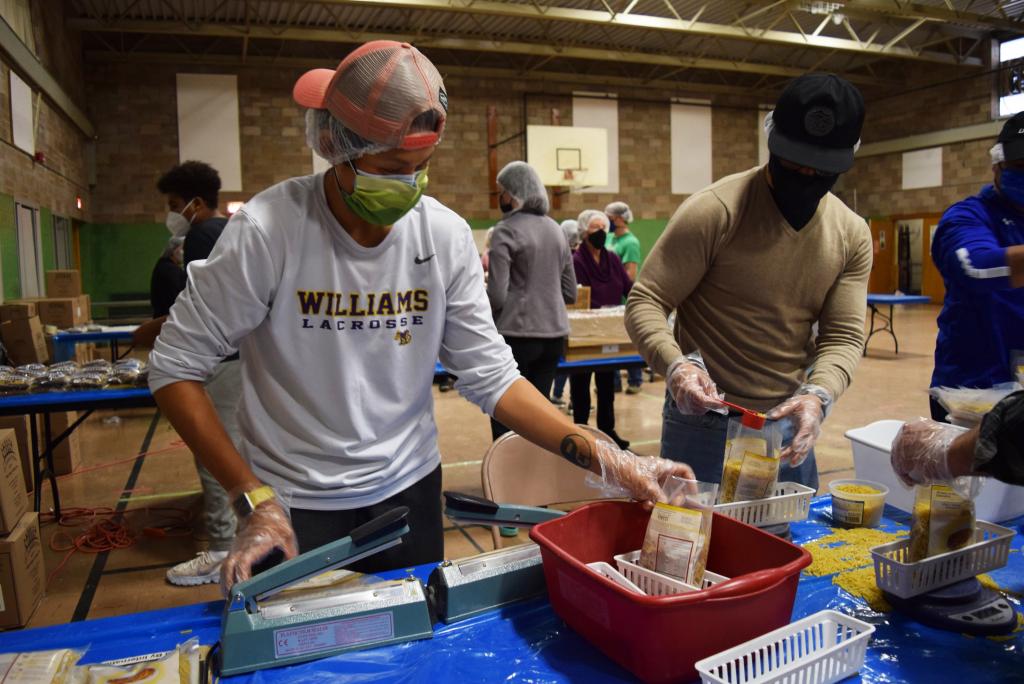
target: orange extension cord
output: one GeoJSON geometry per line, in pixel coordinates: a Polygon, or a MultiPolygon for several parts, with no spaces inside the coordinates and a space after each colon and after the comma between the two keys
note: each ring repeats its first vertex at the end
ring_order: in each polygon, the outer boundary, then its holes
{"type": "MultiPolygon", "coordinates": [[[[94,554],[133,547],[141,536],[160,539],[168,537],[189,536],[192,531],[190,510],[181,507],[163,506],[148,506],[119,511],[110,507],[63,507],[59,521],[53,512],[40,514],[40,522],[55,522],[61,527],[87,527],[75,534],[58,529],[51,537],[49,544],[51,550],[65,553],[64,559],[47,575],[47,587],[77,552],[94,554]],[[137,533],[128,523],[128,516],[133,516],[143,514],[144,518],[136,523],[137,533]]],[[[60,478],[66,478],[121,464],[133,462],[141,458],[169,453],[183,449],[184,443],[178,440],[164,448],[142,453],[132,457],[77,470],[60,478]]]]}

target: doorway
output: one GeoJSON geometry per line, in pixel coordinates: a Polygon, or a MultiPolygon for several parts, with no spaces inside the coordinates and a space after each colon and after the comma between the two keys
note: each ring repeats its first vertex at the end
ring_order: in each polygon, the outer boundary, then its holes
{"type": "Polygon", "coordinates": [[[40,297],[44,293],[41,238],[39,223],[39,209],[20,203],[16,203],[16,212],[18,251],[20,268],[21,298],[40,297]]]}

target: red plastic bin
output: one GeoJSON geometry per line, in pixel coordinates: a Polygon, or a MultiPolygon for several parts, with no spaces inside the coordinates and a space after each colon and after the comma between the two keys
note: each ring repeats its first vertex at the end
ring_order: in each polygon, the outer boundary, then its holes
{"type": "Polygon", "coordinates": [[[650,515],[639,503],[601,502],[581,507],[568,515],[534,526],[529,535],[540,546],[549,598],[556,613],[571,627],[615,661],[646,682],[687,682],[698,678],[694,662],[790,623],[800,571],[811,563],[811,555],[803,549],[756,528],[715,513],[707,569],[732,578],[703,591],[673,596],[653,597],[636,595],[586,567],[587,563],[599,561],[611,562],[613,555],[641,548],[650,515]]]}

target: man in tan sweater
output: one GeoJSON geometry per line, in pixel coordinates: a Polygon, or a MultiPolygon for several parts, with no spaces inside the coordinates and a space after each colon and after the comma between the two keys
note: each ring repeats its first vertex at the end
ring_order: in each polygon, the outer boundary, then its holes
{"type": "Polygon", "coordinates": [[[644,265],[626,306],[626,327],[650,366],[668,379],[661,449],[662,456],[690,464],[701,481],[720,482],[728,421],[722,399],[768,413],[770,419],[782,421],[783,443],[781,479],[817,487],[818,477],[812,449],[828,409],[849,384],[862,352],[867,283],[872,261],[871,235],[865,222],[829,191],[841,173],[851,168],[864,116],[863,99],[854,86],[832,74],[807,74],[789,83],[766,123],[771,160],[767,165],[727,177],[689,197],[677,210],[644,265]],[[670,331],[665,317],[676,311],[675,329],[670,331]],[[817,321],[820,331],[814,340],[811,329],[817,321]]]}

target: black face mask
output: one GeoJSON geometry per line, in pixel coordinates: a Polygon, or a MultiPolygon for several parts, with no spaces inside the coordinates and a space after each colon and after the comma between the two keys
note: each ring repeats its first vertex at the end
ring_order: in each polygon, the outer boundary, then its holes
{"type": "Polygon", "coordinates": [[[588,235],[587,240],[595,249],[602,249],[605,245],[607,237],[607,232],[603,230],[599,230],[588,235]]]}
{"type": "Polygon", "coordinates": [[[821,200],[830,190],[838,180],[838,174],[825,176],[817,175],[807,175],[784,167],[778,157],[772,155],[768,164],[772,181],[771,194],[780,212],[790,225],[796,230],[802,229],[813,217],[821,200]]]}
{"type": "Polygon", "coordinates": [[[502,213],[505,214],[512,212],[514,207],[511,202],[507,203],[504,202],[499,199],[499,208],[502,213]]]}

